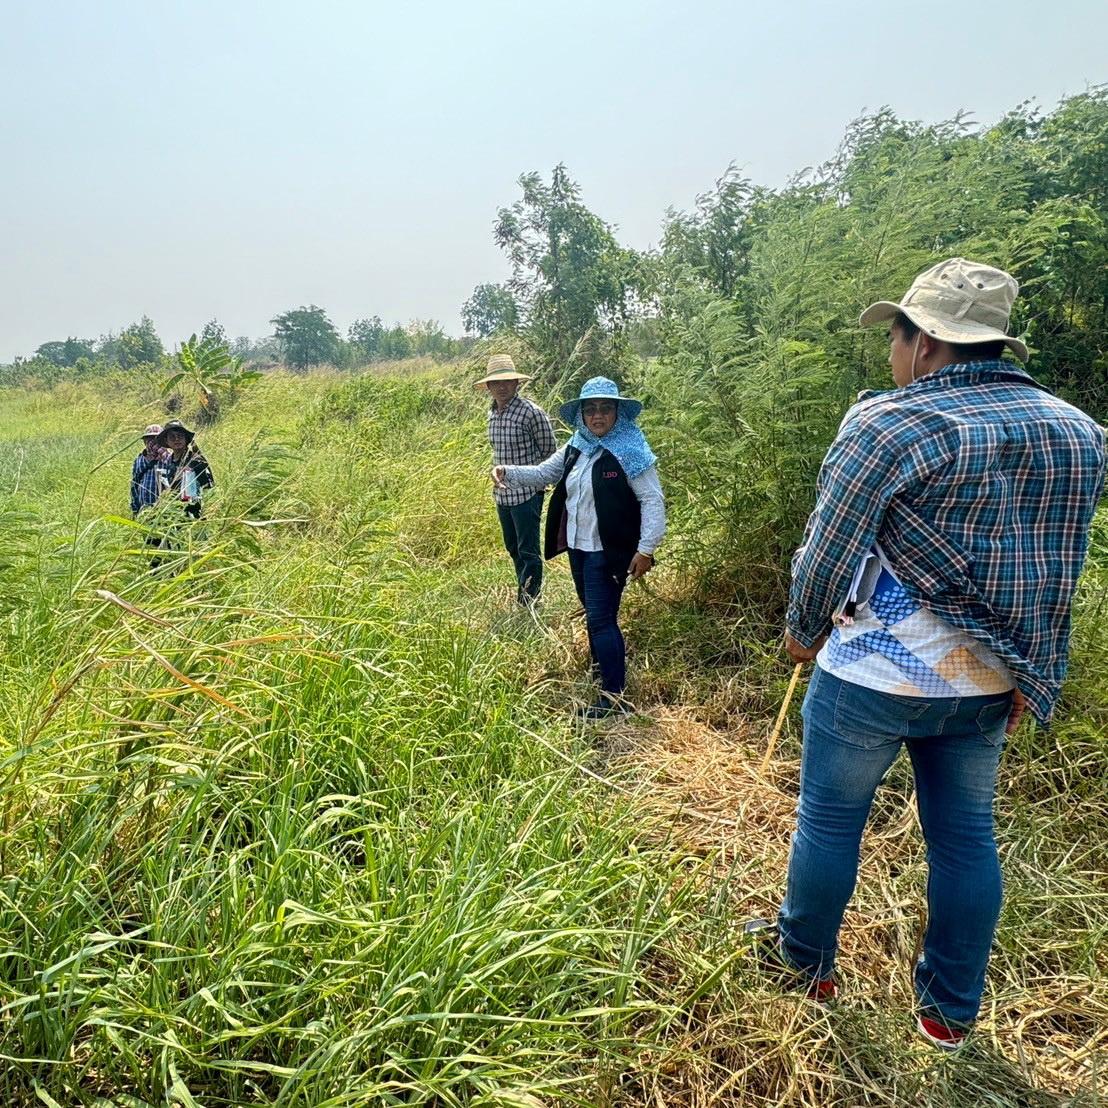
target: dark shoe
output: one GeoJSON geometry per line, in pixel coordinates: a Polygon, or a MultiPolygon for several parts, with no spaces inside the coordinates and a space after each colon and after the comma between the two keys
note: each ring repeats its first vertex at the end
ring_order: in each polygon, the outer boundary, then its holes
{"type": "Polygon", "coordinates": [[[951,1053],[958,1051],[964,1044],[970,1030],[967,1026],[947,1021],[935,1009],[927,1009],[918,1013],[916,1023],[918,1032],[929,1042],[944,1052],[951,1053]]]}
{"type": "Polygon", "coordinates": [[[761,967],[768,973],[776,977],[780,986],[789,991],[802,991],[807,997],[820,1003],[829,1003],[835,999],[838,987],[833,976],[821,979],[816,978],[792,965],[786,960],[780,949],[780,937],[777,925],[767,919],[754,919],[744,923],[743,934],[752,940],[754,956],[761,967]]]}
{"type": "Polygon", "coordinates": [[[578,710],[580,717],[587,721],[597,721],[617,716],[622,716],[628,714],[628,708],[620,701],[614,700],[605,695],[601,695],[594,703],[578,710]]]}

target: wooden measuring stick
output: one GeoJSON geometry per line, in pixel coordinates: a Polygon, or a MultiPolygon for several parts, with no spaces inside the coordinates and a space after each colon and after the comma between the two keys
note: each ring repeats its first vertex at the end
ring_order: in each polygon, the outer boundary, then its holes
{"type": "Polygon", "coordinates": [[[789,707],[802,672],[804,663],[797,663],[794,668],[787,691],[783,700],[772,732],[768,742],[766,751],[759,769],[759,773],[764,773],[772,757],[789,707]]]}

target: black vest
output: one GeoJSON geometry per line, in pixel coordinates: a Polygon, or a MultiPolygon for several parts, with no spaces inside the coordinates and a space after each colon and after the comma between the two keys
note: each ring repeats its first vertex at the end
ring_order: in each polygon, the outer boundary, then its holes
{"type": "MultiPolygon", "coordinates": [[[[639,502],[620,464],[608,450],[602,450],[592,469],[592,483],[600,541],[609,562],[624,573],[638,549],[641,523],[641,510],[639,502]]],[[[553,558],[567,549],[566,483],[569,474],[580,457],[580,451],[573,447],[567,447],[563,473],[552,494],[546,519],[544,553],[546,559],[553,558]]]]}

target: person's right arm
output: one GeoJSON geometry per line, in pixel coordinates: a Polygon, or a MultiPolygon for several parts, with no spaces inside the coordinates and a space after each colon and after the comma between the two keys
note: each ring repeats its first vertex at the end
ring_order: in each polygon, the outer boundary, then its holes
{"type": "Polygon", "coordinates": [[[564,471],[566,447],[563,446],[543,462],[532,466],[515,465],[511,466],[498,465],[492,467],[492,477],[494,484],[504,487],[542,488],[557,483],[564,471]]]}

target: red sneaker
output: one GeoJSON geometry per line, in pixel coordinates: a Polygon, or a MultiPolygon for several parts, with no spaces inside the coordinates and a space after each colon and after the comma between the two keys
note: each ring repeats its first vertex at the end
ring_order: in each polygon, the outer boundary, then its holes
{"type": "Polygon", "coordinates": [[[747,921],[743,928],[744,934],[752,938],[754,955],[760,965],[776,977],[781,987],[790,991],[803,991],[806,997],[822,1004],[832,1002],[837,994],[837,984],[834,977],[815,978],[788,963],[779,948],[779,938],[777,926],[764,918],[747,921]]]}
{"type": "Polygon", "coordinates": [[[810,979],[805,995],[819,1003],[824,1004],[832,1002],[837,997],[837,984],[834,977],[820,979],[810,979]]]}
{"type": "Polygon", "coordinates": [[[917,1014],[917,1031],[933,1045],[946,1052],[955,1052],[963,1046],[968,1034],[968,1028],[949,1024],[936,1012],[917,1014]]]}

